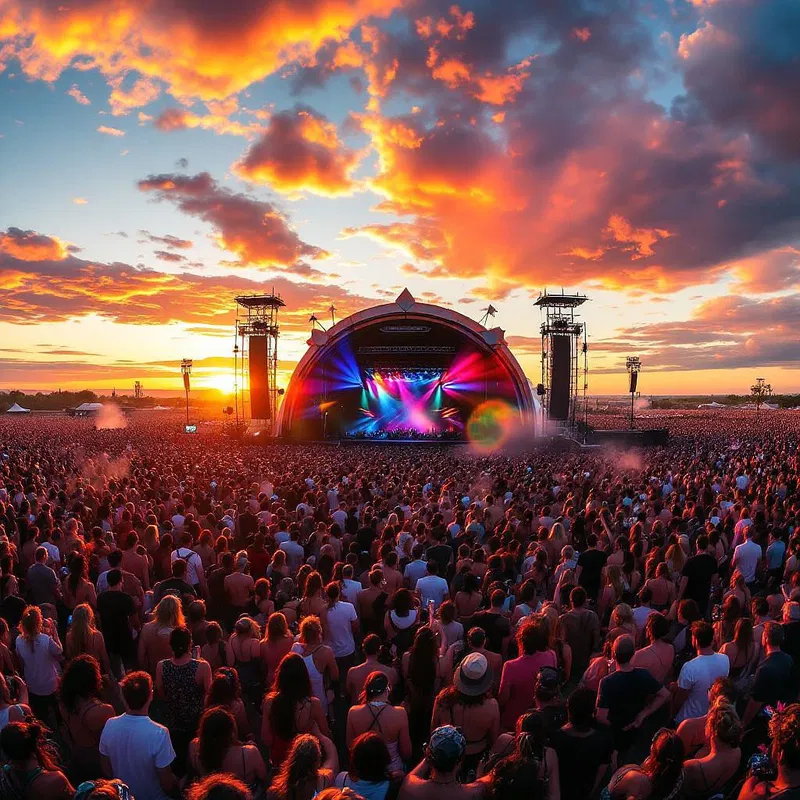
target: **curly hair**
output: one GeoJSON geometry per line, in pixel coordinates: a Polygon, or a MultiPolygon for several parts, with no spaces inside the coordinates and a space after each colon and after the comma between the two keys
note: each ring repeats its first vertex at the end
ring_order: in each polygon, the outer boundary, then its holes
{"type": "Polygon", "coordinates": [[[727,697],[721,696],[713,704],[707,715],[706,730],[706,736],[708,740],[715,738],[724,744],[732,748],[739,747],[743,731],[743,725],[736,710],[727,697]]]}
{"type": "Polygon", "coordinates": [[[800,704],[795,703],[775,712],[769,724],[769,734],[772,741],[772,756],[775,763],[784,765],[790,769],[800,769],[800,704]]]}

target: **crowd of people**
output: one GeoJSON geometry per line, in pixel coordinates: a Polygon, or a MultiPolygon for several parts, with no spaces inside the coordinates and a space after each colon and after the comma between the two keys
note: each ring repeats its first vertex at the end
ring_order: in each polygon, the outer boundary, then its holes
{"type": "Polygon", "coordinates": [[[123,430],[95,430],[91,421],[59,417],[0,418],[0,798],[156,800],[313,800],[506,800],[800,798],[800,471],[798,415],[787,412],[743,415],[737,422],[700,412],[665,421],[673,434],[668,446],[625,453],[540,444],[515,452],[477,453],[462,445],[251,445],[226,438],[213,426],[187,437],[173,416],[135,415],[123,430]]]}

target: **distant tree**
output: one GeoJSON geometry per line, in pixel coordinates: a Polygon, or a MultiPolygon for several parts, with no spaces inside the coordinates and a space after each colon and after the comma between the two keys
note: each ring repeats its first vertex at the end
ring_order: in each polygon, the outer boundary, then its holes
{"type": "Polygon", "coordinates": [[[767,383],[764,378],[760,377],[756,379],[756,383],[751,386],[750,391],[751,398],[755,401],[757,410],[759,410],[761,405],[765,402],[767,398],[772,396],[773,392],[771,385],[767,383]]]}

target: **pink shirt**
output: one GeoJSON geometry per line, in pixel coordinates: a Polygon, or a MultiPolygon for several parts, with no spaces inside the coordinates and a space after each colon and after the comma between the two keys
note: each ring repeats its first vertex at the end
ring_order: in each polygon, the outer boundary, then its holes
{"type": "Polygon", "coordinates": [[[513,730],[519,717],[533,707],[536,679],[541,668],[547,666],[557,668],[557,659],[553,650],[539,651],[532,655],[523,655],[504,664],[503,668],[499,693],[501,697],[508,691],[508,699],[502,707],[501,718],[501,726],[508,730],[513,730]]]}

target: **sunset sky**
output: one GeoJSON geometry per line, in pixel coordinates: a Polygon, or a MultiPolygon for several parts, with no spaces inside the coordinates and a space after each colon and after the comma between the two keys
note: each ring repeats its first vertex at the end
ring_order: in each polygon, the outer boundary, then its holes
{"type": "Polygon", "coordinates": [[[0,388],[130,390],[137,378],[147,389],[181,389],[180,358],[194,358],[197,386],[231,387],[234,295],[274,289],[285,299],[280,346],[282,383],[305,350],[312,312],[325,321],[333,303],[338,318],[409,290],[420,300],[453,306],[477,320],[491,301],[510,345],[534,383],[539,378],[539,312],[531,305],[542,288],[586,292],[593,394],[625,392],[624,356],[642,357],[642,394],[743,392],[761,374],[780,392],[800,391],[800,3],[793,0],[284,0],[0,0],[0,388]]]}

